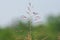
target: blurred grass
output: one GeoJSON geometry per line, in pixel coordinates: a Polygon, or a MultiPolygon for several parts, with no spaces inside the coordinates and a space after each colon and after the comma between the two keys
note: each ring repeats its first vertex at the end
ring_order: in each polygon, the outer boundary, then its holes
{"type": "MultiPolygon", "coordinates": [[[[47,20],[45,24],[41,24],[34,27],[33,25],[32,28],[32,40],[60,40],[60,16],[50,16],[52,15],[48,16],[47,20]]],[[[0,27],[0,40],[24,40],[26,37],[29,30],[29,27],[31,23],[29,25],[29,21],[28,23],[23,23],[22,21],[18,21],[17,25],[15,22],[15,25],[11,25],[10,27],[1,29],[0,27]]]]}

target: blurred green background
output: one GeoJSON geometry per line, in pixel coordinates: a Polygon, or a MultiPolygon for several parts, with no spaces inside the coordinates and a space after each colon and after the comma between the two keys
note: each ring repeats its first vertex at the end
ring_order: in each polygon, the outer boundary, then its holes
{"type": "Polygon", "coordinates": [[[31,29],[32,27],[31,32],[32,40],[60,40],[60,15],[56,16],[52,15],[48,15],[50,16],[47,16],[46,21],[45,23],[34,26],[33,25],[32,26],[30,22],[25,23],[19,20],[18,23],[15,23],[9,26],[4,28],[0,28],[0,40],[26,40],[27,35],[30,30],[28,29],[30,29],[30,25],[31,25],[31,29]]]}

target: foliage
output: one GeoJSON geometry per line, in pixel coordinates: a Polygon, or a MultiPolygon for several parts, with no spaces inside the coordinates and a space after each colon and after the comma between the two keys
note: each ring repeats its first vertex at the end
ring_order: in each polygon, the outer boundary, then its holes
{"type": "Polygon", "coordinates": [[[30,22],[25,23],[21,21],[19,21],[16,23],[14,24],[16,25],[13,25],[8,28],[0,29],[0,40],[22,40],[26,39],[27,35],[28,31],[29,33],[30,24],[31,26],[32,28],[32,34],[31,32],[32,36],[32,40],[60,40],[59,37],[60,39],[59,35],[60,37],[60,16],[48,16],[47,21],[45,24],[41,24],[37,26],[36,26],[31,25],[31,24],[30,22]]]}

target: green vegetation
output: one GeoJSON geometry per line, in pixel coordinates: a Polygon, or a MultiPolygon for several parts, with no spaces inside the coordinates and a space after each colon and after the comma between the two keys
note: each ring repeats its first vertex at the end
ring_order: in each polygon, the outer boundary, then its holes
{"type": "MultiPolygon", "coordinates": [[[[32,24],[32,33],[31,31],[32,36],[32,40],[60,40],[60,16],[50,16],[52,15],[48,16],[47,20],[45,24],[41,24],[34,27],[32,24]]],[[[0,29],[0,40],[22,40],[26,39],[27,33],[29,32],[29,28],[31,23],[27,22],[29,23],[24,23],[21,21],[17,21],[19,22],[14,24],[16,25],[11,25],[11,28],[10,26],[7,28],[0,29]]]]}

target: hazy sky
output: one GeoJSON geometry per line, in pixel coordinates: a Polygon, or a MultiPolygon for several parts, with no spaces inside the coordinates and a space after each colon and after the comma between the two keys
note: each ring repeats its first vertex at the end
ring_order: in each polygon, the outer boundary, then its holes
{"type": "MultiPolygon", "coordinates": [[[[0,0],[0,25],[5,25],[9,23],[15,18],[16,18],[21,16],[19,15],[26,14],[26,9],[28,5],[29,0],[0,0]]],[[[31,0],[32,6],[33,4],[33,9],[38,12],[39,12],[42,17],[42,20],[45,16],[46,15],[51,12],[55,13],[56,15],[58,11],[59,13],[60,11],[60,0],[31,0]]]]}

